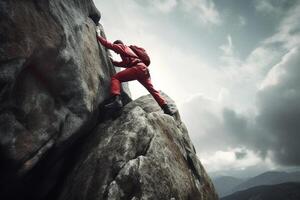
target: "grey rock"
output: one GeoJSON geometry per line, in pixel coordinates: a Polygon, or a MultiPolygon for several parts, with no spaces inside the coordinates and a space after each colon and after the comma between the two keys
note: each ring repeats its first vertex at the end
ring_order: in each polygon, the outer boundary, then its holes
{"type": "Polygon", "coordinates": [[[64,182],[59,200],[71,200],[76,199],[80,200],[105,199],[154,199],[166,200],[173,199],[179,200],[190,199],[218,199],[211,181],[197,157],[185,125],[181,122],[178,112],[174,118],[163,113],[157,104],[149,94],[136,100],[126,105],[122,111],[120,116],[115,119],[108,120],[98,125],[94,131],[84,143],[78,152],[78,158],[74,167],[64,182]]]}
{"type": "Polygon", "coordinates": [[[29,181],[38,176],[36,170],[43,174],[40,168],[55,169],[54,175],[49,172],[49,176],[57,176],[59,167],[49,166],[40,161],[46,160],[50,164],[63,162],[66,151],[87,131],[97,122],[97,116],[98,105],[109,97],[110,79],[115,70],[108,58],[107,50],[100,46],[96,41],[95,26],[100,18],[100,13],[95,7],[92,0],[28,0],[24,1],[12,0],[2,0],[0,4],[0,136],[0,159],[1,163],[0,174],[0,195],[4,193],[14,193],[10,191],[24,190],[24,197],[29,190],[26,186],[29,181]]]}

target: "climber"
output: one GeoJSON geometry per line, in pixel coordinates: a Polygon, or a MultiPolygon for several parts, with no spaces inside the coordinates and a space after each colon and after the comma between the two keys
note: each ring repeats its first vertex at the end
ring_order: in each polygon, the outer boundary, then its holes
{"type": "Polygon", "coordinates": [[[121,86],[121,82],[125,82],[134,80],[138,80],[151,94],[162,109],[164,113],[170,115],[174,115],[176,111],[172,109],[166,101],[160,94],[153,86],[151,82],[150,74],[147,66],[150,64],[150,60],[144,49],[133,45],[129,46],[124,45],[121,40],[117,40],[112,43],[108,41],[100,35],[100,31],[98,29],[97,34],[97,38],[100,43],[107,48],[112,50],[116,53],[120,55],[122,61],[118,62],[111,59],[112,63],[116,66],[126,68],[126,69],[113,75],[111,81],[111,86],[112,102],[104,106],[107,108],[120,108],[123,106],[120,95],[121,86]]]}

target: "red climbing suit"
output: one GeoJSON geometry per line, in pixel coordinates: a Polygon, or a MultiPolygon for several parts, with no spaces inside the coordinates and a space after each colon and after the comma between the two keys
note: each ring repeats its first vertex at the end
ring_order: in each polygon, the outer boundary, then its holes
{"type": "Polygon", "coordinates": [[[154,89],[147,66],[143,63],[129,47],[123,44],[114,44],[109,42],[102,37],[97,36],[98,41],[107,48],[112,50],[121,56],[122,61],[118,62],[117,61],[113,61],[114,66],[122,67],[126,68],[126,69],[114,75],[111,80],[111,93],[114,95],[120,95],[121,86],[121,82],[125,82],[134,80],[138,80],[150,93],[154,98],[160,106],[161,106],[167,103],[157,90],[154,89]]]}

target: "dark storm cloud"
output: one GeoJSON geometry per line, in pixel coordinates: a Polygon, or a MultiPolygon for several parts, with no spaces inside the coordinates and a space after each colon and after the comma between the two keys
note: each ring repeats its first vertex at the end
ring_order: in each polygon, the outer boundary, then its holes
{"type": "Polygon", "coordinates": [[[247,154],[246,150],[239,150],[241,151],[236,151],[235,154],[235,156],[237,160],[241,160],[245,158],[247,155],[247,154]]]}
{"type": "Polygon", "coordinates": [[[238,115],[235,111],[228,108],[225,108],[223,111],[224,127],[227,133],[230,134],[234,134],[233,137],[234,138],[236,143],[238,143],[246,139],[246,138],[248,134],[247,132],[248,130],[247,118],[241,115],[238,115]]]}
{"type": "Polygon", "coordinates": [[[195,97],[183,108],[182,112],[190,131],[193,140],[199,152],[206,151],[226,150],[228,148],[238,148],[243,149],[240,151],[235,151],[235,156],[238,161],[247,157],[246,151],[242,151],[244,149],[251,149],[263,158],[267,158],[279,164],[289,166],[300,166],[300,153],[299,149],[300,141],[300,53],[299,49],[293,49],[284,56],[281,62],[273,67],[265,79],[263,85],[262,89],[258,90],[256,99],[257,103],[256,108],[257,114],[251,117],[238,113],[234,109],[223,108],[216,102],[200,95],[195,97]],[[219,115],[219,110],[222,110],[221,115],[219,115]]]}
{"type": "Polygon", "coordinates": [[[224,125],[228,132],[228,136],[235,138],[236,142],[244,145],[254,150],[259,152],[262,157],[269,156],[276,162],[283,165],[300,165],[300,153],[299,149],[300,141],[300,58],[300,52],[296,49],[292,49],[285,57],[282,62],[274,67],[265,81],[266,86],[257,93],[257,103],[258,115],[254,118],[254,123],[250,123],[250,119],[238,115],[232,110],[226,109],[223,111],[224,125]]]}
{"type": "Polygon", "coordinates": [[[300,55],[299,50],[294,49],[278,67],[278,71],[283,69],[282,75],[280,76],[277,84],[267,87],[258,93],[258,106],[260,110],[260,114],[257,118],[257,124],[265,130],[265,132],[272,136],[273,144],[272,142],[270,148],[274,154],[276,161],[283,164],[290,165],[300,165],[300,153],[299,149],[300,139],[300,61],[299,57],[300,55]]]}

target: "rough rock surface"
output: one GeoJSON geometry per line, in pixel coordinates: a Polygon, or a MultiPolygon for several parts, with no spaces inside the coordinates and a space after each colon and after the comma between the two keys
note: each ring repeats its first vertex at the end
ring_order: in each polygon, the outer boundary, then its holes
{"type": "Polygon", "coordinates": [[[0,5],[0,135],[0,160],[1,164],[0,175],[0,195],[6,193],[11,194],[25,187],[24,194],[29,191],[27,182],[41,182],[39,181],[32,181],[32,177],[37,177],[36,171],[43,174],[41,170],[31,170],[35,168],[46,168],[37,165],[45,155],[51,153],[52,162],[46,163],[54,166],[47,166],[47,169],[59,169],[59,165],[64,162],[63,154],[82,134],[90,125],[96,123],[95,116],[98,104],[109,96],[109,87],[110,77],[114,73],[114,69],[108,61],[107,52],[97,44],[95,36],[95,24],[100,18],[100,12],[95,8],[92,0],[42,0],[38,1],[34,0],[21,1],[17,0],[1,0],[0,5]]]}
{"type": "Polygon", "coordinates": [[[197,158],[195,151],[185,126],[180,119],[179,114],[174,118],[163,113],[151,96],[147,95],[127,104],[118,118],[105,121],[97,126],[78,151],[78,159],[72,171],[68,176],[62,187],[63,189],[59,199],[64,200],[78,199],[82,200],[105,199],[113,200],[118,199],[168,200],[172,199],[181,200],[196,199],[200,200],[209,199],[213,200],[217,198],[214,188],[202,165],[197,158]]]}
{"type": "MultiPolygon", "coordinates": [[[[132,166],[137,164],[132,155],[135,151],[136,155],[145,150],[145,145],[149,147],[147,152],[152,151],[153,142],[159,133],[153,130],[146,134],[145,138],[136,137],[140,146],[117,146],[110,146],[114,151],[103,148],[98,149],[97,157],[89,158],[96,153],[93,145],[105,142],[104,135],[108,139],[116,135],[109,135],[110,126],[127,119],[134,115],[137,124],[150,123],[144,127],[154,127],[150,116],[154,117],[156,113],[148,114],[138,107],[132,110],[124,111],[121,118],[113,122],[109,121],[102,122],[110,114],[98,109],[109,96],[110,77],[116,71],[109,61],[107,51],[97,43],[95,36],[95,24],[100,20],[100,13],[95,7],[92,0],[0,0],[0,199],[33,200],[46,199],[53,200],[58,198],[63,199],[68,194],[68,190],[72,190],[73,199],[88,199],[77,193],[84,190],[85,185],[77,186],[70,184],[70,180],[79,178],[86,179],[76,183],[84,185],[84,181],[93,181],[87,183],[90,195],[97,195],[101,193],[112,199],[111,195],[123,195],[113,190],[121,190],[125,195],[128,189],[124,189],[116,173],[123,169],[132,162],[132,166]],[[81,172],[89,174],[90,178],[74,174],[79,165],[91,168],[81,172]],[[105,167],[98,163],[105,161],[105,152],[107,157],[107,163],[101,164],[113,167],[103,174],[103,178],[96,178],[105,167]],[[120,152],[115,159],[120,158],[123,162],[114,162],[113,158],[118,148],[120,152]],[[115,187],[109,186],[103,190],[102,186],[108,185],[107,181],[115,182],[115,187]],[[87,165],[81,160],[86,159],[87,165]],[[139,112],[142,118],[137,118],[139,112]],[[98,129],[94,130],[99,123],[98,129]],[[100,121],[97,117],[99,113],[100,121]],[[95,174],[90,174],[94,170],[95,174]]],[[[182,187],[189,191],[198,191],[203,195],[208,193],[201,193],[203,189],[200,185],[209,180],[205,178],[197,183],[197,178],[187,187],[182,187]]],[[[165,149],[161,147],[161,153],[179,159],[176,170],[182,167],[182,174],[188,173],[181,164],[186,164],[180,156],[173,155],[169,148],[165,149]]],[[[199,164],[195,166],[204,171],[193,153],[187,158],[189,163],[194,162],[199,164]]],[[[140,156],[137,160],[150,170],[161,170],[145,164],[151,160],[140,161],[140,156]]],[[[174,188],[183,186],[176,185],[182,175],[173,175],[174,188]]],[[[123,96],[126,104],[131,100],[128,96],[129,91],[124,88],[123,96]]],[[[156,123],[169,123],[165,115],[157,115],[165,119],[156,123]]],[[[164,182],[164,178],[156,178],[151,181],[157,181],[156,185],[164,182]]],[[[123,142],[130,141],[132,137],[121,136],[123,142]]],[[[139,129],[128,129],[127,133],[132,132],[140,133],[139,129]]],[[[130,179],[124,177],[123,181],[131,184],[130,179]]],[[[152,103],[145,102],[147,106],[153,107],[152,103]]],[[[170,157],[162,162],[173,161],[170,157]]],[[[122,129],[131,128],[121,125],[122,129]]],[[[170,141],[167,145],[175,146],[170,141]]],[[[194,180],[189,177],[185,180],[194,180]]],[[[138,101],[129,105],[135,105],[138,101]]],[[[198,173],[190,173],[194,176],[198,173]]],[[[180,151],[185,152],[182,147],[180,151]]]]}

